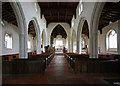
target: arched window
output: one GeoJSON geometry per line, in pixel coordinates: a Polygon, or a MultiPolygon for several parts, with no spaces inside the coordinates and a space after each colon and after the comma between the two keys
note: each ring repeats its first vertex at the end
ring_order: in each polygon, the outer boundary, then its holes
{"type": "Polygon", "coordinates": [[[12,49],[12,35],[7,33],[5,35],[5,47],[11,49],[12,49]]]}
{"type": "Polygon", "coordinates": [[[56,46],[63,46],[63,40],[61,39],[57,39],[56,42],[56,46]]]}
{"type": "MultiPolygon", "coordinates": [[[[110,30],[107,35],[107,41],[106,42],[108,42],[106,43],[107,44],[107,50],[111,51],[111,49],[116,49],[117,48],[117,33],[114,30],[110,30]]],[[[113,52],[114,50],[112,50],[113,52]]],[[[116,50],[115,51],[116,51],[116,50]]]]}
{"type": "Polygon", "coordinates": [[[110,32],[108,36],[108,40],[109,48],[117,48],[117,33],[113,30],[111,31],[110,32]]]}

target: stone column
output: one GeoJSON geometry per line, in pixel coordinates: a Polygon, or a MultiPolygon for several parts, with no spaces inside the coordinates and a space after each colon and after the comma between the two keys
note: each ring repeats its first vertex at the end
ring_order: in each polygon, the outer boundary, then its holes
{"type": "Polygon", "coordinates": [[[27,43],[27,39],[28,41],[27,37],[28,31],[27,32],[27,27],[24,14],[22,9],[21,8],[20,3],[18,2],[14,2],[16,3],[10,3],[17,17],[16,18],[18,23],[19,31],[19,58],[27,58],[27,46],[28,48],[27,43]]]}
{"type": "Polygon", "coordinates": [[[68,51],[66,52],[71,52],[71,45],[70,36],[68,36],[68,51]]]}
{"type": "Polygon", "coordinates": [[[89,37],[88,39],[88,55],[89,53],[89,37]]]}
{"type": "Polygon", "coordinates": [[[69,40],[68,42],[68,52],[72,51],[71,50],[71,44],[69,40]]]}
{"type": "Polygon", "coordinates": [[[81,36],[78,40],[77,38],[77,53],[80,54],[81,54],[81,36]]]}
{"type": "Polygon", "coordinates": [[[117,40],[117,44],[118,48],[117,49],[119,55],[120,53],[120,19],[118,22],[118,27],[117,40]]]}
{"type": "Polygon", "coordinates": [[[46,47],[45,40],[45,36],[43,34],[43,45],[42,49],[43,47],[43,52],[45,52],[45,45],[46,47]]]}
{"type": "Polygon", "coordinates": [[[71,51],[73,54],[73,39],[72,37],[71,44],[71,51]]]}
{"type": "Polygon", "coordinates": [[[38,39],[42,39],[41,38],[40,34],[37,38],[37,54],[41,54],[41,40],[38,39]]]}
{"type": "Polygon", "coordinates": [[[80,36],[79,45],[79,53],[80,55],[82,50],[81,45],[81,38],[80,36]]]}
{"type": "Polygon", "coordinates": [[[28,58],[28,33],[27,29],[25,29],[25,33],[24,40],[24,58],[28,58]]]}
{"type": "Polygon", "coordinates": [[[90,34],[90,39],[89,52],[90,58],[98,58],[98,39],[97,32],[93,31],[90,31],[91,35],[90,34]]]}
{"type": "Polygon", "coordinates": [[[28,43],[27,45],[28,41],[28,30],[25,28],[28,28],[24,25],[20,23],[19,28],[19,58],[28,58],[28,53],[27,55],[28,49],[28,43]]]}
{"type": "Polygon", "coordinates": [[[25,44],[24,39],[24,34],[20,33],[22,34],[19,34],[19,58],[25,58],[24,51],[25,53],[24,49],[25,51],[25,46],[24,42],[25,44]]]}
{"type": "Polygon", "coordinates": [[[79,40],[77,40],[77,52],[79,55],[79,40]]]}

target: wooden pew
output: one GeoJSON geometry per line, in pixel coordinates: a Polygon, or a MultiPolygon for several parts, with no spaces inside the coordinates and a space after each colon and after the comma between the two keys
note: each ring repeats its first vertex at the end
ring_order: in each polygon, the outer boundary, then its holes
{"type": "Polygon", "coordinates": [[[46,68],[47,67],[54,56],[54,54],[42,54],[44,55],[40,54],[38,55],[32,55],[28,58],[30,59],[12,59],[11,61],[7,60],[3,60],[2,64],[3,68],[2,66],[3,69],[2,70],[3,74],[30,74],[28,73],[33,74],[40,73],[44,73],[44,72],[46,68]],[[50,59],[47,59],[48,58],[50,59]]]}
{"type": "Polygon", "coordinates": [[[19,58],[19,55],[17,54],[12,54],[8,55],[4,55],[2,56],[2,60],[6,60],[11,61],[12,59],[19,58]]]}
{"type": "Polygon", "coordinates": [[[91,59],[90,60],[89,55],[82,55],[78,54],[80,55],[76,54],[65,54],[66,58],[67,58],[68,62],[72,68],[75,73],[119,73],[120,71],[119,66],[120,68],[120,61],[117,59],[116,60],[115,57],[116,56],[116,58],[120,57],[119,56],[118,54],[118,56],[115,55],[110,56],[112,55],[104,55],[104,57],[101,57],[97,59],[91,59]]]}
{"type": "Polygon", "coordinates": [[[119,73],[120,72],[119,65],[120,67],[120,62],[117,60],[103,60],[93,59],[90,59],[86,60],[80,60],[82,61],[78,60],[80,61],[77,60],[75,63],[75,68],[74,70],[77,74],[77,72],[82,73],[119,73]]]}
{"type": "MultiPolygon", "coordinates": [[[[11,61],[13,59],[18,59],[19,58],[19,54],[10,54],[8,55],[2,55],[2,60],[6,60],[11,61]]],[[[28,57],[32,55],[37,55],[36,52],[28,52],[28,57]]]]}
{"type": "Polygon", "coordinates": [[[44,67],[44,61],[42,60],[36,60],[22,59],[15,59],[17,60],[7,61],[3,61],[2,66],[3,64],[3,69],[2,70],[3,74],[28,74],[31,73],[29,74],[34,73],[32,74],[37,73],[44,73],[45,68],[44,67]]]}
{"type": "Polygon", "coordinates": [[[66,60],[67,58],[68,62],[74,71],[75,63],[75,59],[78,58],[80,58],[77,60],[82,59],[89,59],[89,55],[80,54],[69,53],[65,54],[66,56],[66,60]]]}

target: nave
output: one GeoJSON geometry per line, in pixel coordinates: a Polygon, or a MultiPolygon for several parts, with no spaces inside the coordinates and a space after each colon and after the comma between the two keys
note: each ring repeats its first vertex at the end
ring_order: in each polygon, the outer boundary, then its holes
{"type": "Polygon", "coordinates": [[[74,73],[72,69],[68,63],[67,59],[64,56],[64,54],[57,54],[57,56],[56,54],[50,64],[45,71],[45,73],[43,74],[26,74],[8,75],[3,76],[3,85],[7,84],[16,85],[16,84],[19,85],[30,84],[34,86],[35,85],[41,84],[42,85],[48,84],[50,85],[55,84],[53,85],[61,84],[61,86],[63,86],[63,84],[70,85],[76,84],[81,85],[86,85],[86,84],[91,86],[92,85],[103,85],[108,84],[108,82],[104,80],[107,79],[115,79],[113,80],[117,79],[118,81],[119,77],[119,74],[99,73],[74,73]]]}
{"type": "Polygon", "coordinates": [[[115,0],[108,2],[108,0],[104,2],[97,2],[97,0],[94,2],[87,2],[84,0],[78,0],[77,2],[73,2],[76,0],[71,0],[71,2],[61,2],[61,0],[55,0],[55,2],[40,2],[39,0],[33,1],[35,0],[30,0],[30,2],[21,2],[21,0],[14,2],[16,0],[11,0],[7,2],[1,1],[0,5],[2,9],[2,16],[0,19],[0,35],[0,61],[2,64],[0,65],[2,76],[0,76],[1,81],[3,85],[8,84],[8,85],[19,84],[25,84],[25,85],[29,84],[33,85],[38,84],[58,84],[68,84],[70,85],[75,84],[82,85],[89,84],[93,84],[96,86],[105,84],[119,86],[120,84],[120,77],[119,79],[120,73],[120,1],[115,2],[115,0]]]}

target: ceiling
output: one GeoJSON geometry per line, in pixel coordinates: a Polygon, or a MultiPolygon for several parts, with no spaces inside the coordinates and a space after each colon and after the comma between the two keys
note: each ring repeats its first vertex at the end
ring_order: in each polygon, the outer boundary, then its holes
{"type": "Polygon", "coordinates": [[[74,14],[76,17],[76,10],[78,3],[79,2],[38,2],[39,5],[41,9],[42,14],[44,14],[45,18],[47,21],[47,25],[52,22],[60,22],[69,23],[71,26],[71,21],[74,14]]]}
{"type": "Polygon", "coordinates": [[[2,19],[8,22],[9,23],[11,23],[17,26],[18,26],[17,22],[16,17],[12,8],[9,2],[2,2],[2,19]]]}
{"type": "Polygon", "coordinates": [[[114,2],[115,3],[109,2],[105,3],[105,5],[102,11],[100,18],[99,24],[99,28],[98,28],[102,34],[102,28],[108,25],[109,25],[110,20],[112,22],[114,22],[120,19],[120,1],[116,3],[114,2]]]}
{"type": "Polygon", "coordinates": [[[57,25],[52,32],[51,36],[54,38],[56,38],[57,35],[62,35],[62,38],[65,38],[66,40],[67,36],[66,31],[64,29],[61,25],[57,25]]]}
{"type": "MultiPolygon", "coordinates": [[[[43,14],[44,14],[47,21],[47,25],[48,24],[52,22],[62,22],[69,23],[71,26],[71,20],[74,14],[75,16],[76,14],[76,8],[78,4],[78,2],[38,2],[38,3],[41,8],[42,15],[43,14]]],[[[102,28],[110,24],[109,23],[111,20],[112,22],[116,21],[120,19],[120,2],[117,3],[107,2],[104,7],[101,14],[99,22],[99,28],[98,28],[102,34],[102,28]]],[[[17,26],[18,26],[17,22],[16,17],[12,8],[9,2],[2,2],[2,19],[17,26]]],[[[33,31],[35,30],[31,30],[34,29],[35,28],[30,28],[32,29],[29,31],[33,31]]],[[[84,32],[87,31],[86,29],[84,32]]],[[[30,26],[32,27],[34,26],[30,26]]],[[[34,32],[31,32],[32,33],[34,32]]],[[[33,35],[34,37],[34,34],[33,35]]]]}

